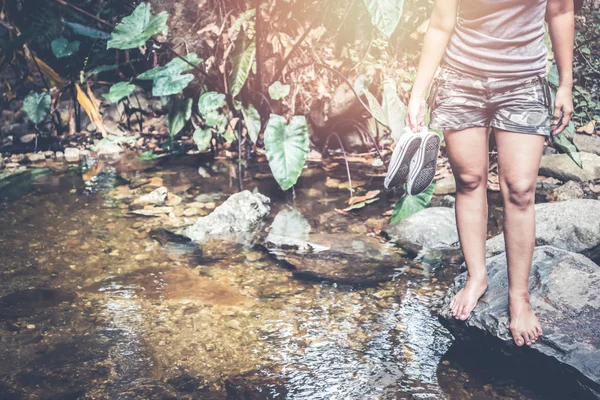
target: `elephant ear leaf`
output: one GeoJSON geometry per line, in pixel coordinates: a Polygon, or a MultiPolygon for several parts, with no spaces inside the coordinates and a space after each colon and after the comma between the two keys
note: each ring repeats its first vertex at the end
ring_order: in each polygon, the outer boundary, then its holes
{"type": "Polygon", "coordinates": [[[120,82],[110,87],[109,93],[102,95],[105,99],[112,103],[116,103],[132,94],[135,89],[135,85],[131,84],[127,82],[120,82]]]}
{"type": "Polygon", "coordinates": [[[421,193],[413,196],[406,194],[401,197],[395,204],[391,219],[390,224],[394,224],[424,209],[429,205],[436,185],[434,180],[427,189],[421,193]]]}
{"type": "Polygon", "coordinates": [[[309,152],[309,138],[308,127],[304,116],[294,116],[288,125],[285,118],[279,115],[271,114],[264,135],[264,141],[266,153],[269,161],[269,165],[275,179],[283,190],[287,190],[293,186],[297,181],[303,168],[309,152]]]}
{"type": "Polygon", "coordinates": [[[23,108],[29,119],[33,124],[38,125],[44,121],[49,113],[51,106],[51,96],[46,92],[38,93],[32,92],[24,99],[23,108]]]}
{"type": "Polygon", "coordinates": [[[133,12],[132,14],[124,18],[115,28],[110,39],[107,43],[107,50],[112,48],[124,50],[137,48],[143,46],[152,36],[168,30],[166,23],[169,16],[168,12],[162,12],[156,16],[152,15],[150,5],[143,1],[133,12]]]}

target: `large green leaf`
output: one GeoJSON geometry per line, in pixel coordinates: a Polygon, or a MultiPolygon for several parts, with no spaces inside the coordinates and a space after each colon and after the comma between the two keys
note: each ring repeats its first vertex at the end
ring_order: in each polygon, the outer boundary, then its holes
{"type": "Polygon", "coordinates": [[[280,100],[280,99],[289,95],[290,90],[290,86],[288,85],[283,85],[280,81],[276,81],[268,88],[268,92],[271,99],[276,100],[280,100]]]}
{"type": "Polygon", "coordinates": [[[211,128],[203,129],[198,127],[193,134],[193,139],[197,146],[198,146],[198,150],[202,152],[206,150],[210,144],[211,140],[213,136],[211,128]]]}
{"type": "MultiPolygon", "coordinates": [[[[576,130],[573,121],[571,120],[564,130],[560,134],[552,136],[552,140],[555,147],[556,147],[561,151],[569,155],[572,160],[581,168],[583,168],[583,163],[578,148],[575,144],[573,140],[576,130]]],[[[551,96],[551,102],[552,114],[554,111],[554,103],[557,89],[551,86],[550,90],[551,96]]]]}
{"type": "Polygon", "coordinates": [[[405,125],[405,120],[407,109],[406,105],[402,102],[397,94],[396,84],[389,79],[384,80],[383,98],[382,107],[385,114],[388,125],[391,130],[391,137],[397,142],[405,125]]]}
{"type": "Polygon", "coordinates": [[[51,96],[46,92],[38,93],[32,92],[24,99],[23,108],[31,122],[37,125],[43,122],[46,118],[51,108],[51,96]]]}
{"type": "Polygon", "coordinates": [[[279,115],[271,114],[264,135],[265,150],[269,161],[269,165],[274,177],[282,189],[286,190],[290,188],[297,182],[309,152],[309,140],[308,127],[304,116],[294,116],[288,125],[285,118],[279,115]]]}
{"type": "Polygon", "coordinates": [[[245,83],[247,79],[253,62],[255,58],[256,48],[254,39],[249,45],[239,56],[234,58],[234,64],[231,77],[230,89],[232,97],[234,97],[238,95],[245,83]]]}
{"type": "Polygon", "coordinates": [[[166,22],[170,14],[165,11],[155,16],[151,14],[151,7],[148,3],[143,2],[135,9],[131,15],[124,18],[115,28],[107,45],[107,49],[114,48],[124,50],[137,48],[142,46],[154,35],[167,30],[166,22]]]}
{"type": "Polygon", "coordinates": [[[181,74],[181,70],[176,66],[172,66],[158,73],[154,79],[152,92],[154,97],[168,96],[179,93],[189,85],[194,78],[194,74],[181,74]]]}
{"type": "Polygon", "coordinates": [[[404,0],[364,0],[366,6],[371,16],[372,24],[381,32],[389,38],[394,32],[400,20],[403,10],[404,0]]]}
{"type": "Polygon", "coordinates": [[[57,58],[62,58],[70,56],[79,50],[80,42],[78,41],[69,42],[66,38],[61,37],[51,42],[51,47],[54,54],[57,58]]]}
{"type": "Polygon", "coordinates": [[[395,204],[390,223],[393,224],[414,214],[426,208],[430,203],[435,187],[435,182],[434,180],[426,190],[419,194],[413,196],[406,194],[401,197],[395,204]]]}
{"type": "Polygon", "coordinates": [[[222,107],[226,106],[226,98],[225,94],[220,93],[216,92],[206,92],[200,96],[198,103],[198,110],[200,114],[204,117],[211,112],[218,111],[222,107]]]}
{"type": "Polygon", "coordinates": [[[370,111],[374,118],[378,122],[387,126],[389,125],[386,114],[383,108],[379,103],[375,96],[367,90],[364,90],[363,93],[367,99],[370,111]]]}
{"type": "MultiPolygon", "coordinates": [[[[173,68],[173,72],[178,68],[180,73],[181,73],[193,70],[193,67],[181,59],[176,57],[164,66],[156,67],[141,74],[136,79],[145,80],[154,80],[158,74],[164,71],[169,68],[173,68]]],[[[203,60],[202,58],[198,57],[196,53],[190,53],[183,58],[197,67],[203,60]]]]}
{"type": "Polygon", "coordinates": [[[117,103],[124,98],[129,96],[135,89],[135,85],[131,84],[127,82],[119,82],[111,87],[109,93],[102,96],[112,103],[117,103]]]}
{"type": "Polygon", "coordinates": [[[260,115],[254,106],[251,103],[247,109],[242,108],[242,112],[246,125],[247,130],[251,140],[255,143],[257,142],[261,126],[261,120],[260,115]]]}
{"type": "Polygon", "coordinates": [[[168,119],[168,127],[170,135],[173,136],[177,135],[183,128],[188,120],[191,118],[192,107],[193,99],[185,99],[179,96],[176,96],[171,99],[169,110],[168,119]]]}

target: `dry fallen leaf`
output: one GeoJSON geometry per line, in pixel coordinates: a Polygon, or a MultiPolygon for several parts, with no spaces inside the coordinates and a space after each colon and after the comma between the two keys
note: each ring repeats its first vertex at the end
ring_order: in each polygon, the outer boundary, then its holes
{"type": "Polygon", "coordinates": [[[592,134],[595,132],[595,127],[596,121],[594,120],[590,120],[586,125],[582,126],[577,129],[577,132],[589,134],[591,135],[592,134]]]}
{"type": "Polygon", "coordinates": [[[380,192],[380,190],[373,190],[375,191],[371,191],[367,192],[364,196],[355,196],[347,200],[349,205],[353,205],[357,203],[363,202],[367,200],[371,199],[377,196],[380,192]]]}

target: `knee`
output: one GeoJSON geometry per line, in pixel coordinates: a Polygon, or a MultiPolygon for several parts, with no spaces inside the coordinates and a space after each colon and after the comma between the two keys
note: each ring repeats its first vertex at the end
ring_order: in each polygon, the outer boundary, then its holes
{"type": "Polygon", "coordinates": [[[505,197],[505,201],[507,200],[509,204],[514,206],[520,209],[526,209],[533,206],[535,202],[535,185],[525,181],[518,182],[511,182],[506,184],[507,192],[504,197],[505,197]]]}
{"type": "Polygon", "coordinates": [[[458,192],[462,193],[466,193],[474,191],[481,188],[483,186],[487,186],[487,178],[479,174],[465,173],[459,173],[455,174],[456,186],[458,192]]]}

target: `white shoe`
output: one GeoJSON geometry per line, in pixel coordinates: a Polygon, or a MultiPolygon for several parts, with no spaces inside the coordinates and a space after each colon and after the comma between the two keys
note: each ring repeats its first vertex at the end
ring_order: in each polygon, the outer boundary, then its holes
{"type": "Polygon", "coordinates": [[[411,168],[411,161],[417,153],[422,143],[422,137],[419,135],[414,133],[407,127],[405,127],[393,151],[386,176],[384,182],[384,187],[387,189],[399,186],[406,182],[411,168]]]}
{"type": "Polygon", "coordinates": [[[407,193],[410,195],[415,195],[420,193],[427,189],[433,180],[436,171],[438,154],[440,147],[440,138],[435,132],[429,132],[425,127],[423,130],[417,134],[421,139],[421,143],[418,150],[410,163],[410,171],[407,184],[407,193]]]}

